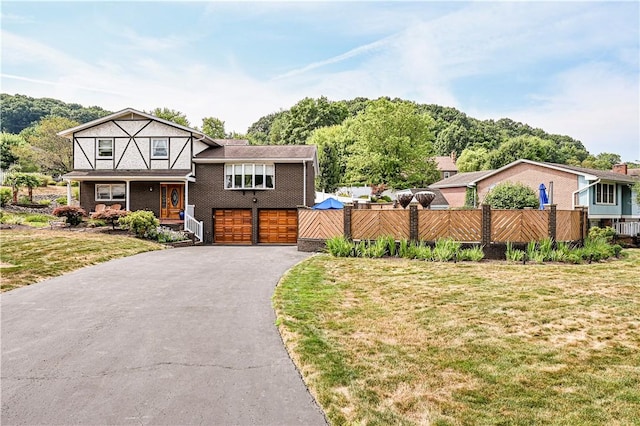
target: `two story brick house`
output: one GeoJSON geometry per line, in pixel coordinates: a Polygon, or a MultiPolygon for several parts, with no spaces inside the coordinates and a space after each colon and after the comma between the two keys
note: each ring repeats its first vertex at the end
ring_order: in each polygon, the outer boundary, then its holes
{"type": "Polygon", "coordinates": [[[80,205],[88,211],[94,210],[97,204],[120,204],[127,210],[150,210],[162,221],[194,221],[198,223],[200,237],[206,243],[295,243],[297,236],[297,206],[311,206],[314,202],[314,181],[318,166],[315,146],[250,146],[246,140],[214,140],[198,130],[180,125],[131,108],[110,115],[61,132],[60,136],[69,138],[73,144],[74,170],[62,177],[68,182],[76,181],[80,182],[80,205]]]}

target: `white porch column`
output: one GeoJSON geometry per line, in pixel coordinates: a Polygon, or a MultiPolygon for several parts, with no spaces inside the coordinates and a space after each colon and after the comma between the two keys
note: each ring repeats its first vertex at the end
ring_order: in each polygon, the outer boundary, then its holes
{"type": "Polygon", "coordinates": [[[72,205],[72,193],[71,184],[71,180],[66,180],[67,186],[67,205],[70,206],[72,205]]]}
{"type": "Polygon", "coordinates": [[[131,199],[130,192],[130,181],[128,180],[125,181],[126,185],[126,193],[125,210],[130,211],[130,197],[131,199]]]}
{"type": "MultiPolygon", "coordinates": [[[[185,183],[184,196],[185,200],[184,201],[184,210],[185,216],[188,211],[189,199],[189,190],[188,192],[189,184],[189,180],[185,178],[185,183]]],[[[188,230],[187,227],[187,220],[185,219],[183,223],[183,228],[186,232],[188,230]]]]}

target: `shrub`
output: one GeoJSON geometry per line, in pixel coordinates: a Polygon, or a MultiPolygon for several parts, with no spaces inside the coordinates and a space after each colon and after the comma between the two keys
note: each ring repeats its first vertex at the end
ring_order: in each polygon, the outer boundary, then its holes
{"type": "Polygon", "coordinates": [[[526,207],[534,208],[539,206],[538,196],[534,190],[527,186],[521,183],[504,182],[495,186],[485,197],[484,203],[489,205],[495,209],[522,209],[526,207]]]}
{"type": "Polygon", "coordinates": [[[398,254],[401,258],[411,259],[415,258],[415,246],[409,241],[405,239],[399,241],[398,254]]]}
{"type": "Polygon", "coordinates": [[[87,215],[86,211],[80,207],[74,206],[60,206],[53,210],[52,215],[59,217],[66,217],[66,222],[71,226],[75,226],[79,225],[82,221],[83,217],[86,217],[87,215]]]}
{"type": "Polygon", "coordinates": [[[66,196],[63,196],[56,198],[55,201],[58,205],[62,206],[67,205],[67,198],[66,196]]]}
{"type": "Polygon", "coordinates": [[[608,241],[611,241],[616,234],[615,228],[609,227],[600,228],[598,227],[593,227],[589,229],[588,236],[591,239],[603,238],[608,241]]]}
{"type": "Polygon", "coordinates": [[[376,241],[385,246],[385,253],[392,257],[395,257],[397,253],[397,249],[396,242],[393,236],[380,236],[376,241]]]}
{"type": "Polygon", "coordinates": [[[159,225],[159,221],[151,211],[139,210],[127,215],[119,219],[118,222],[121,227],[130,231],[140,238],[156,239],[157,229],[159,225]]]}
{"type": "Polygon", "coordinates": [[[326,248],[328,252],[332,255],[336,257],[348,257],[352,255],[353,249],[353,243],[347,239],[343,235],[338,237],[332,237],[326,241],[326,248]]]}
{"type": "Polygon", "coordinates": [[[38,204],[43,205],[49,206],[51,204],[51,200],[43,199],[38,202],[38,204]]]}
{"type": "Polygon", "coordinates": [[[0,206],[4,207],[6,205],[10,203],[12,199],[12,192],[10,188],[6,188],[4,187],[0,189],[0,206]]]}
{"type": "Polygon", "coordinates": [[[96,212],[91,215],[91,219],[101,220],[111,225],[114,230],[116,225],[120,219],[128,215],[130,211],[122,210],[106,209],[99,212],[96,212]]]}
{"type": "Polygon", "coordinates": [[[22,195],[18,198],[18,204],[24,204],[26,205],[31,204],[31,201],[28,196],[22,195]]]}

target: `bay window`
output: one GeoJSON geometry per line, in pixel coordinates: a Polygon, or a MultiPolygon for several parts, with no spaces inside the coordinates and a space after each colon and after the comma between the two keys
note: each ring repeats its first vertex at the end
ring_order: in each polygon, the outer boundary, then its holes
{"type": "Polygon", "coordinates": [[[274,189],[274,164],[269,164],[244,163],[242,164],[225,164],[225,189],[274,189]]]}

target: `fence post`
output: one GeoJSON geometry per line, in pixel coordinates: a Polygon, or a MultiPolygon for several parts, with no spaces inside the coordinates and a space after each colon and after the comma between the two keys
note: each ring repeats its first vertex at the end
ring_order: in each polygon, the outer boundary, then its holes
{"type": "Polygon", "coordinates": [[[548,230],[549,236],[552,240],[554,242],[556,241],[557,229],[557,207],[555,204],[551,204],[553,205],[550,205],[550,210],[548,220],[548,230]]]}
{"type": "Polygon", "coordinates": [[[417,205],[410,205],[409,227],[410,235],[410,241],[418,241],[418,212],[417,205]]]}
{"type": "Polygon", "coordinates": [[[352,212],[353,206],[349,205],[345,205],[343,209],[344,218],[343,223],[344,229],[343,233],[345,238],[351,240],[352,236],[351,229],[351,224],[352,212]]]}
{"type": "Polygon", "coordinates": [[[482,215],[481,238],[481,244],[488,248],[491,242],[491,209],[490,205],[486,204],[482,204],[482,215]]]}

